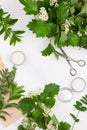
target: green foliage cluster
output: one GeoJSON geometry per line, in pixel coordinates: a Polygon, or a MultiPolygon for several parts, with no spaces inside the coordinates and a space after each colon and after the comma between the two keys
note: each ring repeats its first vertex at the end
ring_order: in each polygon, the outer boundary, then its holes
{"type": "MultiPolygon", "coordinates": [[[[25,11],[27,15],[33,15],[35,16],[32,20],[27,26],[32,32],[36,34],[37,37],[45,37],[45,36],[49,38],[54,38],[54,42],[52,44],[57,47],[60,48],[71,45],[72,46],[78,46],[82,47],[87,48],[87,12],[87,0],[58,0],[56,4],[58,5],[55,5],[55,2],[52,6],[50,3],[52,1],[48,0],[39,1],[33,0],[19,0],[22,5],[23,3],[24,7],[24,11],[25,11]],[[41,7],[44,7],[48,15],[48,19],[49,20],[45,21],[40,18],[36,19],[36,15],[40,14],[40,11],[41,7]],[[66,32],[66,31],[68,27],[68,32],[66,32]]],[[[46,49],[46,53],[41,53],[45,56],[49,55],[54,52],[51,50],[49,54],[49,50],[51,49],[49,45],[48,46],[46,49]]]]}
{"type": "Polygon", "coordinates": [[[39,94],[34,95],[36,94],[31,95],[33,96],[23,98],[19,103],[19,106],[25,116],[25,117],[21,125],[18,126],[18,130],[34,130],[38,127],[43,130],[51,130],[49,129],[58,130],[74,130],[75,124],[79,122],[81,120],[78,117],[80,112],[86,112],[87,110],[87,95],[83,96],[79,101],[76,101],[75,105],[74,103],[74,107],[77,111],[77,115],[70,113],[70,115],[73,120],[74,121],[72,125],[69,123],[65,121],[59,121],[54,114],[50,115],[49,113],[51,113],[46,111],[48,111],[48,108],[51,112],[51,108],[54,106],[55,102],[55,97],[58,93],[60,88],[59,85],[54,84],[50,83],[52,84],[45,85],[44,91],[39,94]],[[51,120],[53,123],[51,127],[49,128],[47,127],[50,122],[51,120]],[[44,104],[43,108],[42,105],[42,104],[44,104]],[[54,127],[54,128],[52,127],[53,125],[54,127]],[[45,110],[44,108],[45,105],[45,110]]]}
{"type": "Polygon", "coordinates": [[[19,108],[17,103],[14,103],[14,100],[19,99],[23,96],[24,91],[23,87],[24,88],[23,86],[18,86],[18,85],[15,81],[16,68],[14,65],[11,71],[7,70],[9,69],[1,70],[0,71],[0,118],[4,119],[5,121],[6,119],[5,115],[11,116],[12,115],[8,115],[10,114],[6,112],[6,109],[10,107],[14,107],[18,109],[19,108]]]}
{"type": "MultiPolygon", "coordinates": [[[[58,94],[59,90],[59,85],[53,84],[50,84],[46,85],[44,90],[41,94],[32,96],[33,97],[26,97],[22,99],[21,100],[19,103],[19,107],[20,107],[24,115],[27,117],[28,121],[28,126],[25,126],[28,128],[26,128],[22,125],[18,127],[18,130],[23,130],[21,129],[28,130],[35,130],[35,129],[37,126],[42,129],[45,130],[47,129],[47,125],[48,125],[52,118],[49,113],[49,111],[47,114],[47,110],[49,110],[54,106],[55,102],[55,96],[58,94]],[[30,124],[32,123],[33,125],[30,124]]],[[[56,123],[54,121],[54,127],[56,127],[56,123]]]]}
{"type": "Polygon", "coordinates": [[[19,19],[12,19],[9,13],[4,11],[1,7],[0,9],[0,35],[3,34],[4,34],[4,40],[8,40],[6,39],[10,38],[10,45],[14,45],[18,42],[21,42],[21,34],[25,33],[23,32],[25,31],[19,30],[14,31],[12,28],[13,24],[14,26],[18,20],[19,19]]]}

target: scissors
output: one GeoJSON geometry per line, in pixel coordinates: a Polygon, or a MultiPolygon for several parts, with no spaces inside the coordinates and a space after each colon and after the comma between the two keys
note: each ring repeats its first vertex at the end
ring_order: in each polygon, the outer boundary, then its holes
{"type": "Polygon", "coordinates": [[[70,73],[73,77],[74,76],[77,74],[77,70],[72,66],[71,61],[77,63],[80,67],[84,67],[86,64],[86,62],[85,61],[81,59],[79,60],[75,60],[68,56],[62,48],[60,48],[60,49],[62,53],[59,52],[55,50],[55,54],[56,52],[58,54],[64,58],[65,58],[68,63],[70,67],[70,73]]]}

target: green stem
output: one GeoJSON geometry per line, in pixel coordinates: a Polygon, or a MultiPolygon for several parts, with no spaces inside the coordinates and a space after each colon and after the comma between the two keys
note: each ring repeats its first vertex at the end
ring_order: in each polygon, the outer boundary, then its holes
{"type": "MultiPolygon", "coordinates": [[[[72,126],[71,130],[75,130],[74,129],[76,122],[75,120],[72,126]]],[[[79,110],[76,116],[77,119],[80,112],[79,110]]]]}

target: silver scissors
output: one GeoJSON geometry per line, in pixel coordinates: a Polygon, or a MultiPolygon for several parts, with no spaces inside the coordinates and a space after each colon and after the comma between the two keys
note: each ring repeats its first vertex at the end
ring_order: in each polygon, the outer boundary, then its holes
{"type": "Polygon", "coordinates": [[[61,56],[66,59],[66,60],[68,63],[70,67],[70,73],[73,77],[74,76],[77,74],[77,70],[73,67],[70,61],[77,63],[80,67],[84,67],[86,64],[86,62],[85,61],[81,59],[79,60],[75,60],[68,56],[62,48],[60,48],[60,49],[62,53],[59,52],[55,50],[55,53],[59,54],[61,56]]]}

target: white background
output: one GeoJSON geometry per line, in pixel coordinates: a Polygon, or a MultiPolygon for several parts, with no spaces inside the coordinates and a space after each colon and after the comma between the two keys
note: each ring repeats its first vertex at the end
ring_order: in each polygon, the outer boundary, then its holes
{"type": "MultiPolygon", "coordinates": [[[[64,59],[60,57],[59,60],[55,60],[57,59],[52,55],[48,57],[44,57],[41,55],[41,51],[48,45],[49,41],[47,38],[41,39],[43,38],[36,38],[34,33],[33,35],[31,31],[30,32],[26,26],[28,23],[32,18],[32,16],[26,16],[24,10],[23,12],[23,7],[19,2],[18,0],[0,0],[1,7],[5,10],[5,11],[10,13],[12,18],[17,18],[19,19],[17,23],[13,28],[14,30],[19,29],[24,30],[26,31],[22,39],[22,42],[17,44],[15,47],[11,46],[9,46],[9,40],[5,41],[3,40],[3,36],[4,35],[0,36],[0,55],[2,58],[6,66],[7,66],[10,70],[13,65],[10,60],[10,58],[11,54],[15,51],[23,51],[26,57],[25,63],[22,65],[17,67],[16,81],[17,81],[19,85],[24,85],[25,87],[26,93],[37,88],[45,87],[44,86],[45,84],[50,83],[54,83],[58,84],[62,87],[69,87],[70,89],[71,81],[76,77],[81,77],[87,81],[87,64],[85,67],[81,68],[74,64],[73,65],[77,70],[78,72],[76,76],[74,77],[70,76],[69,71],[70,68],[69,67],[67,63],[64,59]]],[[[61,121],[62,120],[70,122],[72,124],[73,122],[70,116],[69,115],[70,112],[72,112],[76,114],[78,112],[74,109],[73,105],[77,99],[80,99],[82,95],[87,94],[87,87],[83,92],[79,93],[75,93],[74,91],[73,100],[67,103],[63,103],[58,100],[57,100],[55,105],[53,109],[53,111],[56,115],[59,121],[60,120],[61,121]]],[[[75,59],[84,59],[87,63],[87,50],[83,49],[79,49],[78,47],[65,47],[64,49],[67,53],[70,56],[75,59]]],[[[83,113],[80,113],[79,118],[80,118],[80,122],[75,126],[74,130],[87,130],[87,112],[83,113]]],[[[17,126],[19,125],[20,121],[19,119],[18,121],[6,128],[4,128],[1,124],[0,126],[0,130],[17,130],[17,126]]]]}

